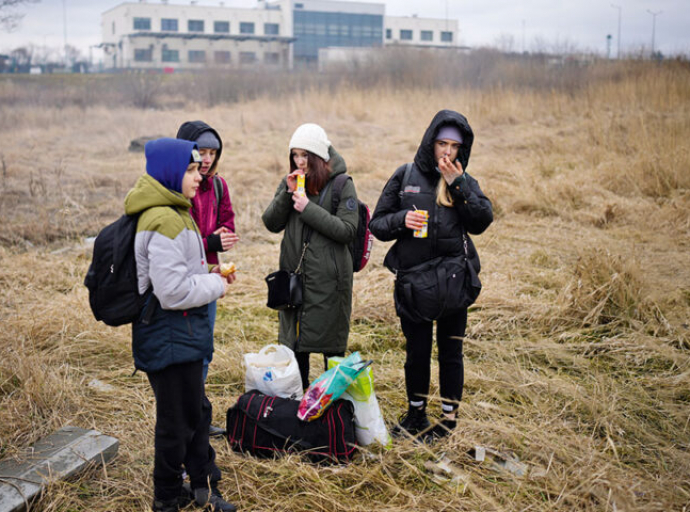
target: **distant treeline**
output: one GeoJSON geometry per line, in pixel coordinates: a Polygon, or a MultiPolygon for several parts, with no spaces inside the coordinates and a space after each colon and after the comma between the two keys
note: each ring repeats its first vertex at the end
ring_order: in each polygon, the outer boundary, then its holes
{"type": "Polygon", "coordinates": [[[690,78],[690,62],[683,59],[656,61],[638,59],[608,60],[590,56],[503,53],[492,49],[480,49],[465,53],[402,48],[388,48],[370,56],[332,64],[325,70],[302,69],[279,71],[259,69],[226,70],[212,69],[166,74],[148,71],[127,71],[114,74],[0,75],[0,104],[14,104],[86,107],[96,105],[165,109],[182,106],[192,98],[209,106],[240,101],[265,96],[283,96],[310,89],[323,90],[336,90],[342,87],[366,89],[373,88],[442,90],[463,89],[496,89],[576,92],[597,83],[629,79],[655,72],[680,73],[690,78]]]}

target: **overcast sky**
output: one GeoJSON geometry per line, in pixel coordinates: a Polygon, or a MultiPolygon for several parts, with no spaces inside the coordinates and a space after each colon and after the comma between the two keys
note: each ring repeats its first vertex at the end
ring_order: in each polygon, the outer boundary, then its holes
{"type": "MultiPolygon", "coordinates": [[[[605,55],[607,34],[613,35],[611,55],[616,56],[619,11],[612,3],[621,7],[621,48],[623,52],[651,46],[652,40],[653,16],[647,11],[662,12],[656,16],[655,48],[666,54],[690,53],[690,0],[560,0],[381,0],[386,6],[386,14],[398,16],[418,15],[424,17],[459,19],[460,33],[459,43],[468,46],[495,45],[499,42],[512,41],[512,49],[517,51],[534,49],[537,40],[546,41],[550,44],[573,44],[582,49],[590,49],[605,55]]],[[[90,47],[101,41],[100,14],[123,2],[115,0],[43,0],[20,9],[26,14],[18,29],[11,33],[0,32],[0,51],[4,52],[29,43],[47,46],[62,47],[64,34],[63,12],[67,14],[67,43],[80,49],[88,57],[90,47]]],[[[225,6],[252,7],[257,6],[256,0],[225,0],[225,6]]],[[[198,5],[219,5],[219,0],[198,0],[198,5]]],[[[94,50],[93,59],[99,58],[100,53],[94,50]]],[[[147,0],[151,3],[157,3],[161,0],[147,0]]],[[[169,3],[189,3],[176,0],[169,3]]]]}

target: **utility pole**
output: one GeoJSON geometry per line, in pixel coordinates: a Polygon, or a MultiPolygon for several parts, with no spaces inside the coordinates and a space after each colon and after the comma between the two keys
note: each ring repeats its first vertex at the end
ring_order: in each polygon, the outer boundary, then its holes
{"type": "Polygon", "coordinates": [[[648,13],[652,15],[653,19],[652,41],[651,44],[651,53],[652,57],[654,57],[655,49],[655,28],[656,16],[662,14],[663,12],[664,11],[660,11],[654,12],[650,10],[647,10],[648,13]]]}
{"type": "Polygon", "coordinates": [[[66,0],[63,0],[63,34],[64,52],[64,56],[65,68],[68,64],[67,59],[68,61],[67,35],[67,28],[66,5],[66,0]]]}
{"type": "Polygon", "coordinates": [[[522,19],[522,54],[524,55],[526,51],[525,42],[525,23],[526,25],[525,19],[522,19]]]}
{"type": "Polygon", "coordinates": [[[621,25],[622,11],[622,7],[618,5],[612,4],[611,5],[612,7],[618,10],[618,24],[617,47],[617,59],[619,59],[620,61],[621,55],[621,25]]]}

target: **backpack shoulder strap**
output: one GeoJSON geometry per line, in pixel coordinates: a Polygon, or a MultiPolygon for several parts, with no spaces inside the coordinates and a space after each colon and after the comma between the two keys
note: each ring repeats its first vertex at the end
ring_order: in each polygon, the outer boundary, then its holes
{"type": "Polygon", "coordinates": [[[342,190],[346,181],[352,178],[348,175],[344,173],[336,176],[334,180],[331,211],[334,215],[337,210],[341,197],[342,190]]]}
{"type": "Polygon", "coordinates": [[[410,177],[413,164],[412,162],[407,162],[406,166],[401,184],[400,191],[399,193],[401,197],[404,192],[406,187],[409,182],[410,177]]]}
{"type": "Polygon", "coordinates": [[[220,177],[213,176],[213,184],[215,200],[217,217],[216,218],[216,226],[218,226],[220,219],[220,213],[221,209],[220,207],[223,195],[223,184],[220,177]]]}

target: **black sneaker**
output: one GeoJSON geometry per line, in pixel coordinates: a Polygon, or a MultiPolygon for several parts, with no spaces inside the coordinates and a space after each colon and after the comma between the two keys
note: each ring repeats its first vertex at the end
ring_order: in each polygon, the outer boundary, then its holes
{"type": "Polygon", "coordinates": [[[177,498],[172,500],[154,500],[152,507],[153,512],[177,512],[180,510],[177,498]]]}
{"type": "Polygon", "coordinates": [[[433,428],[425,435],[425,441],[430,442],[440,439],[449,435],[455,428],[457,424],[457,419],[450,419],[444,417],[439,423],[435,424],[433,428]]]}
{"type": "Polygon", "coordinates": [[[195,499],[188,482],[184,482],[178,498],[171,500],[154,500],[152,508],[154,512],[175,512],[186,507],[195,499]]]}
{"type": "Polygon", "coordinates": [[[397,437],[401,437],[406,433],[412,436],[415,436],[427,430],[431,426],[426,414],[425,408],[419,408],[410,406],[407,412],[400,417],[397,425],[392,430],[392,436],[397,437]]]}
{"type": "Polygon", "coordinates": [[[209,428],[209,437],[214,438],[222,437],[226,434],[226,430],[220,427],[215,427],[217,426],[210,425],[209,428]]]}
{"type": "Polygon", "coordinates": [[[236,507],[223,499],[221,494],[218,489],[212,488],[209,493],[209,488],[198,488],[194,490],[195,499],[195,503],[199,506],[205,507],[205,510],[209,512],[236,512],[236,507]]]}

